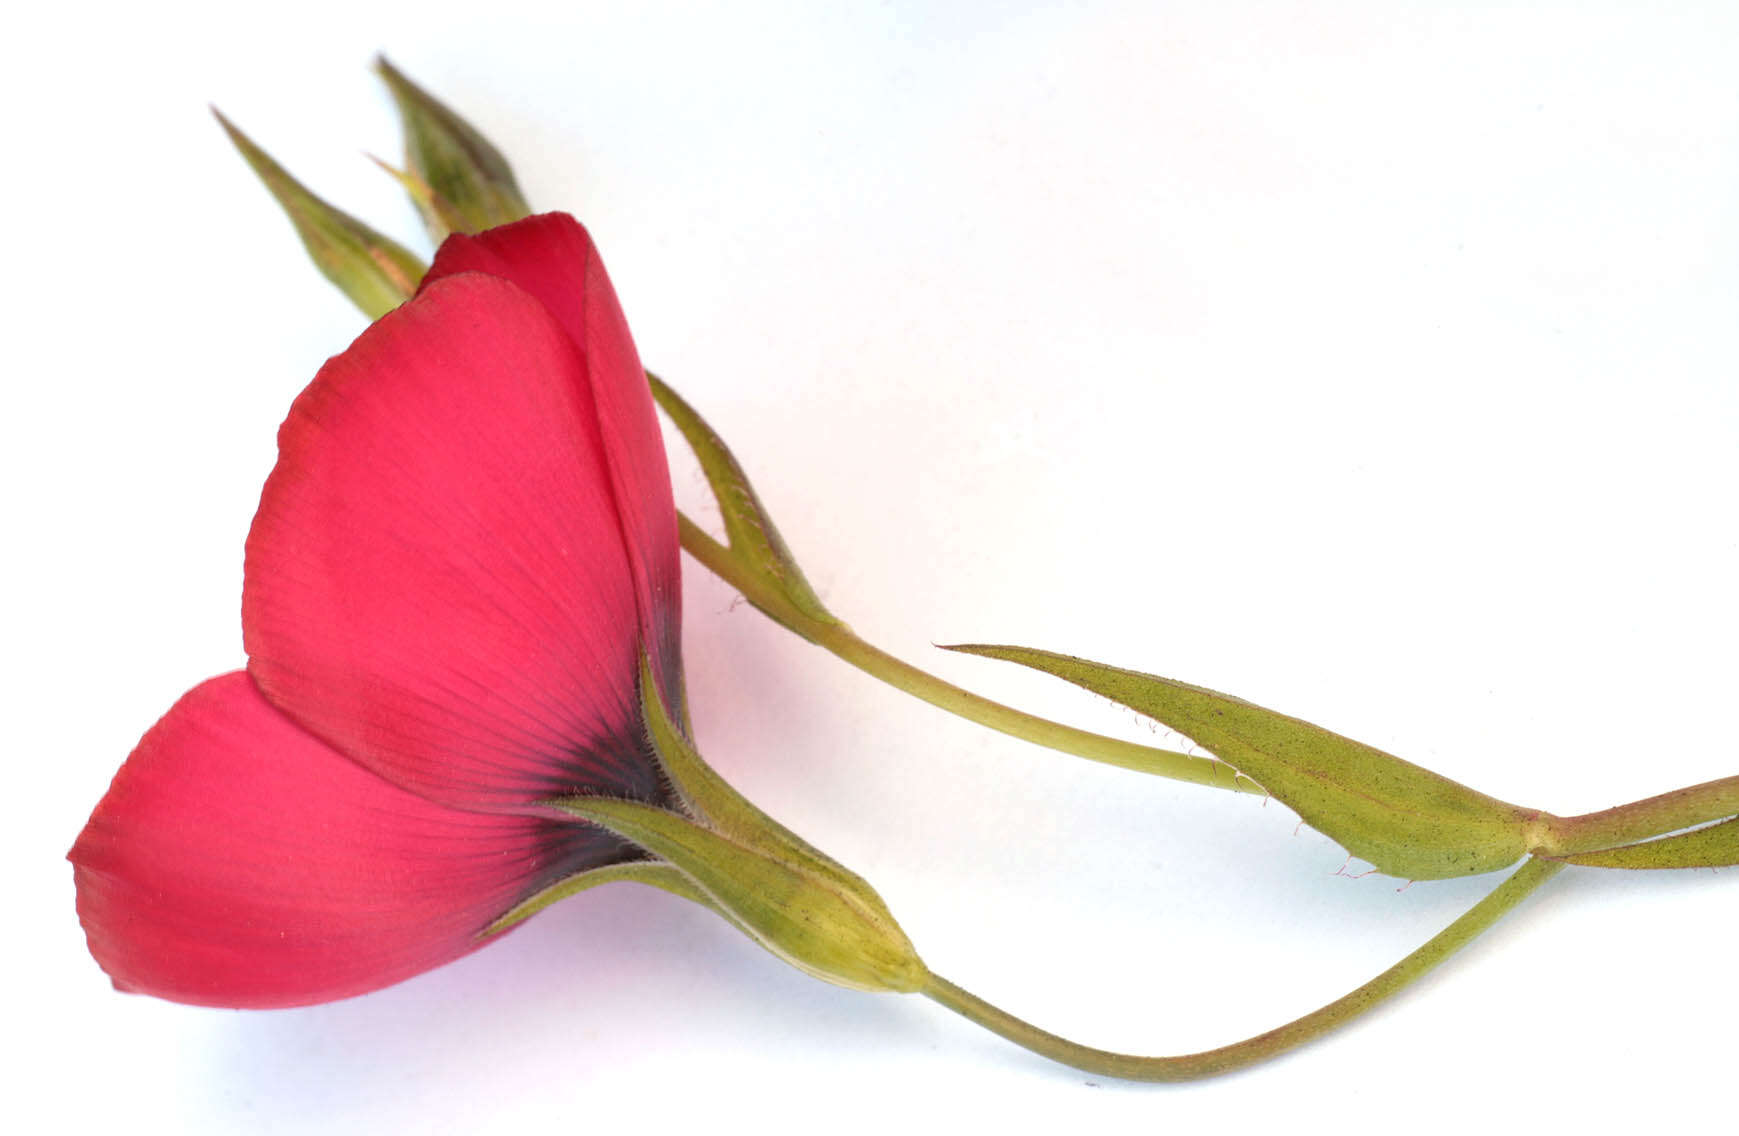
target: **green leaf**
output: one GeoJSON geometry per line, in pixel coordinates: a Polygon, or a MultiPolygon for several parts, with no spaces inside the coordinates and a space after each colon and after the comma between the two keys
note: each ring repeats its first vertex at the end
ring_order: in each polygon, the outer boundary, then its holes
{"type": "Polygon", "coordinates": [[[685,526],[684,545],[704,561],[706,552],[726,556],[752,574],[758,587],[744,587],[745,597],[773,618],[800,634],[807,634],[805,622],[831,625],[839,623],[816,596],[734,455],[698,412],[653,373],[646,373],[655,399],[679,430],[698,459],[721,511],[729,548],[722,549],[702,531],[685,526]]]}
{"type": "Polygon", "coordinates": [[[437,245],[451,231],[476,232],[520,219],[531,214],[506,158],[476,129],[381,57],[376,60],[377,71],[385,81],[400,112],[406,136],[406,162],[410,173],[431,192],[411,195],[437,245]]]}
{"type": "Polygon", "coordinates": [[[1704,827],[1658,839],[1603,850],[1560,857],[1564,862],[1588,866],[1625,869],[1666,869],[1704,867],[1709,868],[1739,865],[1739,816],[1704,827]]]}
{"type": "Polygon", "coordinates": [[[318,269],[372,320],[391,311],[413,295],[427,268],[415,254],[311,193],[216,109],[212,111],[234,144],[285,211],[318,269]]]}
{"type": "Polygon", "coordinates": [[[1311,825],[1384,873],[1406,879],[1438,879],[1489,872],[1512,864],[1529,850],[1528,828],[1541,814],[1484,795],[1402,759],[1311,724],[1229,696],[1189,684],[1054,653],[1008,646],[964,645],[947,649],[1015,662],[1060,677],[1153,718],[1187,736],[1256,781],[1311,825]]]}

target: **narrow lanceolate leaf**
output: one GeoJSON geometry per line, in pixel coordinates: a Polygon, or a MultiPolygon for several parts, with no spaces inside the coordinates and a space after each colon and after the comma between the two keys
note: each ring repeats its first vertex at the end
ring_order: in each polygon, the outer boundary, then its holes
{"type": "Polygon", "coordinates": [[[452,231],[477,232],[524,218],[531,214],[507,160],[481,133],[391,65],[384,57],[377,60],[377,68],[399,109],[406,136],[406,161],[410,173],[431,191],[429,199],[412,192],[412,197],[437,245],[452,231]]]}
{"type": "MultiPolygon", "coordinates": [[[[698,459],[720,509],[729,546],[728,555],[751,572],[762,585],[746,597],[778,621],[803,635],[805,620],[831,625],[839,623],[815,594],[734,455],[694,408],[651,372],[647,373],[654,399],[675,424],[698,459]]],[[[716,542],[706,539],[716,549],[716,542]]]]}
{"type": "Polygon", "coordinates": [[[1011,661],[1060,677],[1151,717],[1189,737],[1260,784],[1310,824],[1385,874],[1408,879],[1437,879],[1494,871],[1518,860],[1528,849],[1527,828],[1539,813],[1491,798],[1397,757],[1300,720],[1201,687],[1053,653],[1017,647],[968,645],[948,649],[1011,661]]]}
{"type": "Polygon", "coordinates": [[[1709,868],[1739,865],[1739,816],[1715,824],[1659,839],[1598,851],[1562,857],[1565,862],[1588,866],[1629,869],[1663,869],[1705,867],[1709,868]]]}
{"type": "Polygon", "coordinates": [[[228,136],[286,213],[319,270],[372,320],[394,309],[414,294],[427,266],[410,251],[310,192],[220,113],[213,111],[228,136]]]}

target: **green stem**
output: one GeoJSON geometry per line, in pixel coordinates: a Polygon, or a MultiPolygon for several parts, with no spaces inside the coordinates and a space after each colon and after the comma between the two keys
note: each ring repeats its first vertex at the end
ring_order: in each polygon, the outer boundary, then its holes
{"type": "Polygon", "coordinates": [[[1547,824],[1546,851],[1553,855],[1569,855],[1612,848],[1739,814],[1739,776],[1714,780],[1609,809],[1568,817],[1552,818],[1547,824]]]}
{"type": "Polygon", "coordinates": [[[1550,860],[1530,859],[1502,884],[1427,943],[1382,974],[1334,1002],[1281,1027],[1231,1045],[1176,1057],[1146,1057],[1121,1054],[1080,1045],[1038,1028],[995,1007],[934,974],[921,993],[1012,1042],[1055,1061],[1089,1073],[1141,1081],[1185,1081],[1233,1072],[1279,1055],[1330,1032],[1369,1011],[1427,973],[1483,932],[1564,866],[1550,860]]]}
{"type": "MultiPolygon", "coordinates": [[[[1043,746],[1123,768],[1219,788],[1259,794],[1265,789],[1223,761],[1132,743],[1055,723],[986,699],[940,679],[868,643],[827,610],[808,583],[736,459],[703,418],[670,387],[648,371],[647,378],[653,397],[682,433],[699,460],[720,508],[729,542],[720,543],[682,513],[677,513],[682,546],[699,562],[742,593],[757,608],[783,626],[897,688],[969,720],[1043,746]]],[[[1611,849],[1739,814],[1739,776],[1695,786],[1599,812],[1564,819],[1543,812],[1530,814],[1524,825],[1527,847],[1545,856],[1574,856],[1611,849]]],[[[1674,867],[1680,847],[1652,849],[1647,858],[1651,866],[1674,867]]],[[[1692,857],[1719,858],[1726,853],[1701,847],[1692,857]]],[[[1726,836],[1706,838],[1720,844],[1726,836]]]]}
{"type": "Polygon", "coordinates": [[[841,621],[823,622],[801,612],[755,572],[747,569],[728,549],[680,512],[678,516],[682,547],[701,564],[743,594],[748,601],[777,622],[869,674],[905,692],[973,722],[1032,743],[1123,768],[1217,788],[1262,795],[1263,788],[1224,762],[1124,741],[1056,723],[990,700],[940,679],[864,641],[841,621]]]}
{"type": "MultiPolygon", "coordinates": [[[[1266,793],[1260,785],[1221,761],[1133,743],[1056,723],[974,694],[934,676],[862,639],[846,624],[833,618],[821,619],[795,605],[782,592],[684,514],[678,513],[682,547],[706,568],[742,593],[750,603],[781,625],[884,682],[960,717],[1039,745],[1122,768],[1213,787],[1255,794],[1266,793]]],[[[1568,856],[1626,845],[1739,814],[1739,777],[1727,777],[1604,810],[1568,817],[1540,816],[1533,849],[1546,856],[1568,856]]]]}

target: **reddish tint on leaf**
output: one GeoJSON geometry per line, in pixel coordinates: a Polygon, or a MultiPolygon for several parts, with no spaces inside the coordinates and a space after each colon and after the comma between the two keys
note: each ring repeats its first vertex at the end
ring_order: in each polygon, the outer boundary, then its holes
{"type": "Polygon", "coordinates": [[[461,249],[500,252],[491,272],[445,270],[411,301],[371,326],[300,395],[279,433],[280,452],[247,542],[242,616],[250,672],[212,680],[189,693],[138,745],[72,850],[80,913],[93,954],[121,987],[180,1001],[239,1007],[294,1005],[334,999],[389,985],[470,951],[484,928],[532,893],[572,873],[646,856],[640,849],[545,806],[551,796],[592,793],[675,807],[639,716],[638,659],[648,651],[668,693],[681,695],[675,513],[648,386],[595,249],[572,219],[537,218],[503,236],[471,239],[461,249]]]}
{"type": "Polygon", "coordinates": [[[454,273],[481,272],[507,279],[537,298],[569,334],[583,360],[602,435],[655,670],[670,705],[680,702],[679,538],[673,496],[655,406],[616,294],[588,232],[568,214],[541,214],[473,236],[456,234],[443,243],[423,283],[424,291],[454,273]]]}
{"type": "Polygon", "coordinates": [[[599,829],[528,816],[467,812],[436,805],[390,784],[315,739],[265,702],[245,673],[236,672],[197,686],[144,736],[72,849],[79,910],[93,954],[119,987],[190,1003],[246,1008],[280,1007],[334,1000],[385,986],[457,958],[480,945],[478,934],[519,899],[573,871],[633,858],[632,850],[599,829]]]}

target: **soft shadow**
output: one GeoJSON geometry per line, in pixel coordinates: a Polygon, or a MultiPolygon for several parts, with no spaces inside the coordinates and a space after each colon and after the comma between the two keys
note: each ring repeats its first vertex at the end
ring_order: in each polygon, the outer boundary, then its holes
{"type": "Polygon", "coordinates": [[[714,915],[673,896],[619,883],[571,899],[468,958],[390,989],[328,1006],[234,1015],[227,1028],[214,1031],[208,1060],[213,1097],[192,1111],[220,1114],[242,1132],[269,1116],[274,1130],[381,1130],[440,1108],[459,1131],[486,1124],[501,1101],[607,1091],[613,1070],[667,1062],[674,1051],[695,1048],[725,1051],[754,1035],[771,1068],[781,1067],[780,1048],[811,1054],[819,1046],[897,1046],[906,1016],[896,999],[870,997],[822,984],[774,959],[714,915]]]}

